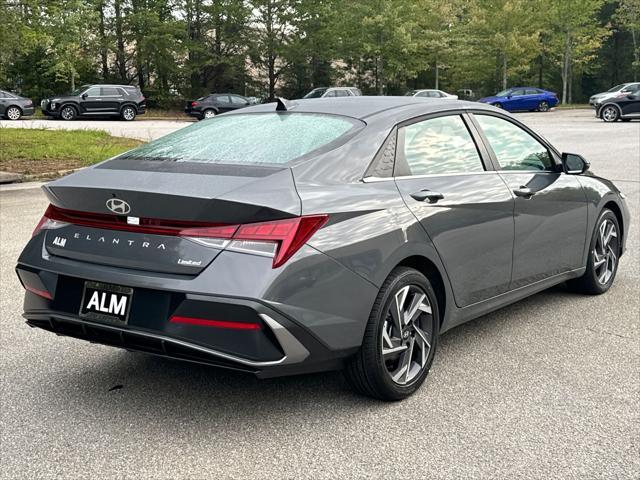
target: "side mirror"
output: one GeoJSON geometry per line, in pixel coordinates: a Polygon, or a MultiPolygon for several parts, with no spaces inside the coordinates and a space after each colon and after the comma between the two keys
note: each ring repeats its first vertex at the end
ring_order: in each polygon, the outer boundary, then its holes
{"type": "Polygon", "coordinates": [[[87,93],[83,93],[81,96],[81,97],[83,100],[87,98],[88,97],[87,93]]]}
{"type": "Polygon", "coordinates": [[[510,95],[506,95],[508,96],[505,98],[510,99],[512,98],[512,95],[508,94],[510,95]]]}
{"type": "Polygon", "coordinates": [[[562,153],[562,162],[565,173],[578,175],[584,173],[589,169],[590,165],[588,161],[584,159],[581,155],[570,153],[562,153]]]}

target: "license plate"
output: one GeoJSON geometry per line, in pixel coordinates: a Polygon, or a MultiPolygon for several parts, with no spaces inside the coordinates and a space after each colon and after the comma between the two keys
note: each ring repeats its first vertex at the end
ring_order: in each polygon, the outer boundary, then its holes
{"type": "Polygon", "coordinates": [[[115,323],[127,323],[133,292],[133,288],[90,281],[86,281],[79,315],[84,318],[115,323]]]}

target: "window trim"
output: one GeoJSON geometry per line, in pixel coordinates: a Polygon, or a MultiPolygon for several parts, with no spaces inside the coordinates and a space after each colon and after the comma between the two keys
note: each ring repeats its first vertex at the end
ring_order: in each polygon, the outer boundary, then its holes
{"type": "Polygon", "coordinates": [[[474,126],[479,138],[484,145],[490,159],[493,165],[493,169],[500,173],[534,173],[538,174],[547,173],[562,173],[562,169],[561,154],[541,136],[522,123],[512,118],[493,111],[476,109],[467,111],[470,121],[474,126]],[[479,123],[475,117],[475,114],[496,117],[506,121],[518,127],[534,138],[537,141],[547,150],[551,159],[555,166],[555,170],[504,170],[500,165],[494,150],[479,123]]]}
{"type": "Polygon", "coordinates": [[[392,177],[395,178],[412,178],[447,175],[468,175],[484,173],[493,170],[493,164],[487,161],[489,157],[484,157],[487,153],[483,148],[482,142],[476,136],[473,128],[472,128],[464,110],[456,111],[447,110],[424,116],[414,118],[403,122],[398,125],[397,130],[396,153],[392,177]],[[408,171],[398,169],[398,161],[403,161],[406,165],[406,160],[404,151],[405,147],[405,130],[408,126],[434,119],[448,116],[455,116],[460,117],[476,149],[483,170],[476,172],[453,172],[413,175],[408,171]]]}

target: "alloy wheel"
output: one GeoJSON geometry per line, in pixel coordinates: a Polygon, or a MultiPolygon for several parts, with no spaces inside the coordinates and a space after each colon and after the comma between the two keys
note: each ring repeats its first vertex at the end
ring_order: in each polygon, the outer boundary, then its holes
{"type": "Polygon", "coordinates": [[[605,108],[602,113],[602,118],[607,122],[612,122],[616,121],[618,116],[618,112],[615,107],[614,107],[608,106],[610,107],[605,107],[605,108]]]}
{"type": "Polygon", "coordinates": [[[61,111],[61,115],[64,120],[70,120],[74,118],[75,114],[75,112],[72,107],[66,107],[61,111]]]}
{"type": "Polygon", "coordinates": [[[409,285],[400,289],[393,297],[382,328],[381,337],[381,346],[385,369],[394,383],[401,385],[409,384],[418,378],[427,365],[433,339],[433,322],[431,305],[425,292],[419,287],[415,285],[409,285]]]}
{"type": "Polygon", "coordinates": [[[602,285],[606,285],[615,273],[618,259],[617,254],[619,247],[617,230],[614,222],[609,219],[605,219],[600,225],[594,248],[592,253],[594,270],[598,282],[602,285]]]}
{"type": "Polygon", "coordinates": [[[123,118],[128,121],[133,120],[135,117],[135,112],[132,107],[127,107],[123,110],[122,114],[123,118]]]}
{"type": "Polygon", "coordinates": [[[541,112],[546,112],[549,110],[549,106],[548,102],[544,101],[539,103],[538,110],[541,112]]]}
{"type": "Polygon", "coordinates": [[[208,119],[211,118],[215,117],[216,114],[215,111],[211,110],[205,110],[204,114],[204,118],[208,119]]]}
{"type": "Polygon", "coordinates": [[[7,111],[6,113],[7,117],[11,120],[18,120],[21,116],[21,111],[16,107],[10,107],[7,111]]]}

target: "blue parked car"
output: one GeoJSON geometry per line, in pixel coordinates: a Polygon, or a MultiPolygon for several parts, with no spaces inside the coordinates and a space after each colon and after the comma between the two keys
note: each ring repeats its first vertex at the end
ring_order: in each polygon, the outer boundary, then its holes
{"type": "Polygon", "coordinates": [[[542,89],[531,87],[517,87],[504,90],[493,96],[483,98],[477,101],[487,103],[509,111],[539,111],[544,112],[557,105],[559,101],[556,94],[542,89]]]}

